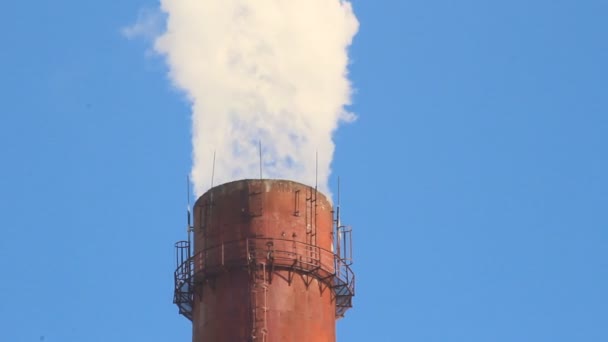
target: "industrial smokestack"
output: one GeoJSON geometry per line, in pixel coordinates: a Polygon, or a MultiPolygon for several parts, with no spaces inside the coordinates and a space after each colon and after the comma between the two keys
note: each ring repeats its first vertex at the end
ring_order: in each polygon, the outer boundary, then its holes
{"type": "Polygon", "coordinates": [[[328,180],[334,148],[332,135],[341,121],[354,120],[354,115],[346,110],[352,91],[347,75],[348,48],[359,26],[347,0],[161,0],[161,9],[166,15],[166,27],[162,34],[154,34],[159,17],[152,14],[142,16],[137,24],[124,30],[126,36],[154,35],[154,50],[166,57],[171,81],[186,93],[192,104],[193,165],[191,176],[198,198],[193,211],[194,223],[191,227],[188,211],[188,239],[177,243],[174,300],[180,313],[193,322],[193,341],[217,341],[286,342],[290,341],[335,342],[335,321],[351,307],[355,289],[349,228],[340,224],[339,209],[334,212],[328,193],[328,180]]]}
{"type": "Polygon", "coordinates": [[[217,154],[215,169],[215,184],[246,178],[259,178],[258,141],[263,141],[263,160],[264,176],[270,178],[288,178],[308,184],[315,184],[317,175],[319,190],[328,193],[328,180],[334,148],[332,135],[341,121],[349,121],[355,117],[344,108],[349,104],[352,90],[347,75],[348,58],[347,49],[358,29],[358,22],[347,0],[161,0],[162,11],[167,15],[166,29],[155,41],[155,50],[166,57],[171,81],[186,93],[192,104],[193,166],[191,176],[198,196],[210,187],[212,155],[217,154]],[[318,172],[315,159],[318,150],[318,172]]]}
{"type": "Polygon", "coordinates": [[[351,307],[355,288],[354,275],[350,268],[352,262],[350,228],[338,224],[337,214],[326,197],[311,187],[289,180],[241,180],[220,185],[211,189],[198,199],[194,208],[194,247],[192,256],[189,240],[176,243],[177,259],[174,301],[183,315],[193,321],[193,342],[207,341],[222,342],[244,341],[257,342],[335,342],[335,321],[351,307]]]}

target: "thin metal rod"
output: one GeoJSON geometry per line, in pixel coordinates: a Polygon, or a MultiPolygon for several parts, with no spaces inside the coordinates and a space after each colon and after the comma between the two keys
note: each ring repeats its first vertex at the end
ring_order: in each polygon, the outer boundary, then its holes
{"type": "Polygon", "coordinates": [[[318,179],[318,149],[316,152],[316,157],[315,174],[315,192],[317,191],[318,179]]]}
{"type": "Polygon", "coordinates": [[[191,216],[190,197],[190,179],[188,174],[186,179],[187,183],[186,185],[187,189],[187,218],[188,230],[190,230],[191,224],[191,216]]]}
{"type": "Polygon", "coordinates": [[[259,140],[259,162],[260,176],[260,180],[264,179],[263,178],[262,168],[263,164],[262,159],[262,147],[261,140],[259,140]]]}
{"type": "Polygon", "coordinates": [[[317,246],[317,214],[318,184],[318,150],[316,151],[315,180],[315,188],[314,209],[314,246],[317,246]]]}
{"type": "Polygon", "coordinates": [[[338,175],[338,183],[337,188],[338,186],[337,193],[337,227],[341,226],[340,225],[340,200],[341,202],[340,195],[340,178],[338,175]]]}
{"type": "MultiPolygon", "coordinates": [[[[187,188],[187,218],[188,232],[189,233],[190,232],[191,222],[191,218],[190,199],[190,182],[189,177],[188,175],[186,180],[187,182],[186,186],[187,188]]],[[[190,237],[190,235],[188,234],[188,240],[190,237]]]]}
{"type": "Polygon", "coordinates": [[[188,174],[187,177],[187,185],[186,183],[187,189],[187,238],[188,246],[187,257],[189,258],[191,254],[191,234],[192,230],[191,217],[190,194],[190,179],[188,174]]]}
{"type": "Polygon", "coordinates": [[[211,184],[211,188],[213,188],[214,182],[215,163],[216,161],[216,151],[214,150],[212,166],[211,184]]]}
{"type": "Polygon", "coordinates": [[[340,209],[340,200],[341,202],[340,195],[341,197],[340,190],[340,177],[338,177],[338,183],[337,200],[337,204],[336,215],[337,213],[336,222],[336,240],[337,238],[336,244],[337,254],[340,259],[344,258],[343,257],[342,242],[343,239],[344,241],[343,232],[341,228],[340,209]]]}

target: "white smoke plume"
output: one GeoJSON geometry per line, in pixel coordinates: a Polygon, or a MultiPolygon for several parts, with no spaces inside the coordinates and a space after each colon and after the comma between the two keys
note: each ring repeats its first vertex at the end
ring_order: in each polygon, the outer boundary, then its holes
{"type": "Polygon", "coordinates": [[[349,1],[343,0],[161,0],[161,9],[167,17],[166,29],[155,41],[154,50],[166,57],[172,83],[186,93],[192,104],[193,166],[191,175],[197,194],[201,194],[210,187],[213,157],[216,152],[214,185],[237,179],[259,177],[259,161],[258,142],[262,142],[264,178],[284,178],[314,185],[317,174],[315,156],[318,151],[318,184],[321,191],[328,192],[328,180],[334,149],[332,135],[341,121],[349,121],[355,117],[344,108],[349,104],[352,91],[347,75],[348,60],[348,48],[358,29],[358,23],[349,1]]]}

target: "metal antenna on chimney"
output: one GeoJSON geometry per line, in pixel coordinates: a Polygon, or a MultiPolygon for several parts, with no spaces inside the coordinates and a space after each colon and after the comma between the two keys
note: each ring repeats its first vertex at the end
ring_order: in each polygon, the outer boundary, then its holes
{"type": "Polygon", "coordinates": [[[262,168],[263,164],[262,159],[262,147],[261,140],[259,140],[259,162],[260,176],[260,180],[264,179],[263,178],[262,168]]]}
{"type": "Polygon", "coordinates": [[[341,248],[342,240],[342,235],[340,219],[340,178],[338,175],[337,194],[337,205],[336,210],[335,231],[336,237],[335,246],[337,254],[339,258],[342,258],[341,248]]]}
{"type": "Polygon", "coordinates": [[[338,175],[337,193],[337,227],[340,227],[340,178],[338,175]]]}
{"type": "Polygon", "coordinates": [[[190,193],[190,179],[188,175],[187,178],[187,233],[188,243],[190,246],[191,238],[191,234],[193,230],[193,227],[191,221],[191,207],[190,202],[191,198],[190,193]]]}
{"type": "Polygon", "coordinates": [[[318,183],[318,150],[316,151],[316,155],[315,176],[315,192],[317,191],[318,183]]]}
{"type": "Polygon", "coordinates": [[[211,184],[211,187],[209,188],[213,188],[214,182],[214,175],[215,167],[216,155],[216,151],[214,150],[212,166],[211,184]]]}

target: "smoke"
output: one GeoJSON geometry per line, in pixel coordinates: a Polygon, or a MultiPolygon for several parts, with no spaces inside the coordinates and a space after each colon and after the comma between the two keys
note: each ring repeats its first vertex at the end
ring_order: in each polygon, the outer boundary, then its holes
{"type": "Polygon", "coordinates": [[[130,26],[123,28],[121,31],[124,36],[129,39],[133,39],[138,37],[142,37],[147,40],[155,40],[163,31],[163,25],[164,19],[159,10],[147,8],[143,8],[139,11],[136,23],[130,26]]]}
{"type": "Polygon", "coordinates": [[[317,177],[320,191],[328,192],[328,180],[334,149],[332,135],[340,123],[354,120],[355,116],[344,108],[350,103],[352,88],[347,76],[348,48],[358,29],[358,23],[349,1],[343,0],[161,0],[161,9],[166,16],[166,30],[155,39],[154,49],[166,58],[169,69],[170,78],[174,85],[185,92],[192,105],[193,165],[191,176],[198,196],[210,187],[213,160],[216,153],[214,184],[245,178],[258,178],[260,174],[258,145],[262,142],[263,178],[286,178],[313,185],[317,177]],[[318,170],[315,162],[318,151],[318,170]]]}

